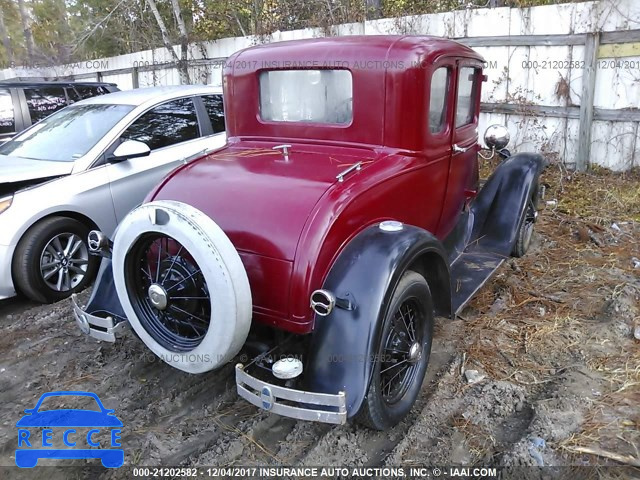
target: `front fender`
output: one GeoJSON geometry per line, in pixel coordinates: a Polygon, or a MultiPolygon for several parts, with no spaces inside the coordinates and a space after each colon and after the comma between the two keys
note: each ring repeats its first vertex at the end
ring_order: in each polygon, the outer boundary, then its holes
{"type": "Polygon", "coordinates": [[[545,159],[541,155],[533,153],[521,153],[511,156],[499,165],[487,181],[472,204],[471,209],[474,221],[470,244],[475,241],[490,251],[508,256],[515,244],[523,212],[542,171],[547,164],[545,159]]]}
{"type": "Polygon", "coordinates": [[[335,307],[327,317],[316,316],[315,328],[311,338],[305,377],[307,387],[310,391],[326,393],[346,392],[348,418],[354,416],[360,408],[367,392],[373,369],[380,328],[396,285],[404,271],[411,265],[420,270],[425,267],[421,259],[435,257],[438,267],[422,273],[438,284],[436,290],[450,306],[449,273],[445,250],[437,238],[425,230],[405,224],[401,231],[391,232],[381,230],[377,224],[364,230],[353,239],[340,254],[330,270],[323,287],[333,293],[339,299],[347,299],[356,307],[351,310],[335,307]]]}

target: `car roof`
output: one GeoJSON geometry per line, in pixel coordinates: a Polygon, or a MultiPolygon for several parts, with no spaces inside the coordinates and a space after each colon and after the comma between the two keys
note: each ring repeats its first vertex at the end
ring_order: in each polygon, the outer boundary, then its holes
{"type": "Polygon", "coordinates": [[[222,94],[222,88],[209,85],[181,85],[179,86],[172,86],[150,87],[121,91],[89,98],[76,103],[73,105],[88,104],[118,104],[139,106],[149,102],[163,101],[190,95],[217,94],[222,94]]]}
{"type": "MultiPolygon", "coordinates": [[[[246,57],[249,52],[252,59],[263,59],[267,61],[272,61],[276,65],[280,62],[293,61],[305,58],[318,60],[322,66],[324,61],[330,62],[341,61],[345,65],[364,60],[382,60],[392,58],[396,60],[415,60],[416,52],[420,52],[424,57],[436,58],[441,55],[465,56],[482,60],[481,56],[471,48],[453,40],[440,37],[424,35],[352,35],[354,36],[324,37],[308,39],[301,39],[263,44],[253,46],[236,53],[237,58],[246,57]]],[[[263,68],[264,63],[259,61],[249,63],[257,69],[263,68]]],[[[234,61],[228,63],[234,66],[234,61]]]]}
{"type": "Polygon", "coordinates": [[[63,81],[59,80],[53,81],[24,79],[26,80],[0,80],[0,86],[9,87],[21,87],[40,86],[38,87],[47,86],[109,86],[118,87],[115,83],[106,82],[76,81],[63,81]]]}

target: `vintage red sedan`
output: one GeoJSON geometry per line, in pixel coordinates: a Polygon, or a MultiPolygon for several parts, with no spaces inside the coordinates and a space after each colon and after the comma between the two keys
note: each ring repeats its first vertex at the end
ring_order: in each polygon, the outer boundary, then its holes
{"type": "Polygon", "coordinates": [[[492,126],[484,140],[503,161],[480,189],[478,170],[478,120],[484,59],[472,49],[450,40],[423,36],[355,36],[284,42],[248,48],[230,57],[224,70],[224,93],[228,146],[176,169],[119,226],[112,242],[98,231],[89,235],[93,251],[105,257],[93,295],[85,308],[75,304],[76,319],[83,330],[98,339],[115,341],[115,334],[128,323],[153,352],[176,368],[192,373],[206,372],[233,360],[242,348],[255,353],[252,362],[236,365],[237,393],[259,407],[294,418],[342,424],[352,417],[373,428],[386,429],[398,423],[410,410],[420,390],[429,360],[435,316],[454,316],[509,255],[522,256],[528,248],[537,214],[538,179],[545,162],[539,154],[510,154],[505,148],[509,138],[504,127],[492,126]]]}

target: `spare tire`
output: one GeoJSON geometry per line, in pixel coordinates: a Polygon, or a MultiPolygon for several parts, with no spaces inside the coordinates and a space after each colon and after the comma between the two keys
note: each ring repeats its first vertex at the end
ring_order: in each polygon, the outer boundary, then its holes
{"type": "Polygon", "coordinates": [[[189,373],[202,373],[219,367],[233,358],[239,351],[247,338],[251,321],[252,303],[250,287],[244,267],[234,246],[224,232],[211,218],[192,206],[177,201],[155,201],[140,206],[128,214],[119,225],[114,240],[112,260],[114,281],[119,299],[133,329],[150,350],[171,366],[189,373]]]}

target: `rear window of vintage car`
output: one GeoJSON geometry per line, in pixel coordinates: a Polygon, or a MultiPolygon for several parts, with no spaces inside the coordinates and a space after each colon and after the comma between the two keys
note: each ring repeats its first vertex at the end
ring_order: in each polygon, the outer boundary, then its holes
{"type": "Polygon", "coordinates": [[[317,69],[315,70],[280,70],[264,71],[260,73],[260,114],[263,121],[316,123],[329,124],[349,124],[353,116],[352,103],[353,93],[351,72],[347,70],[329,69],[317,69]]]}

